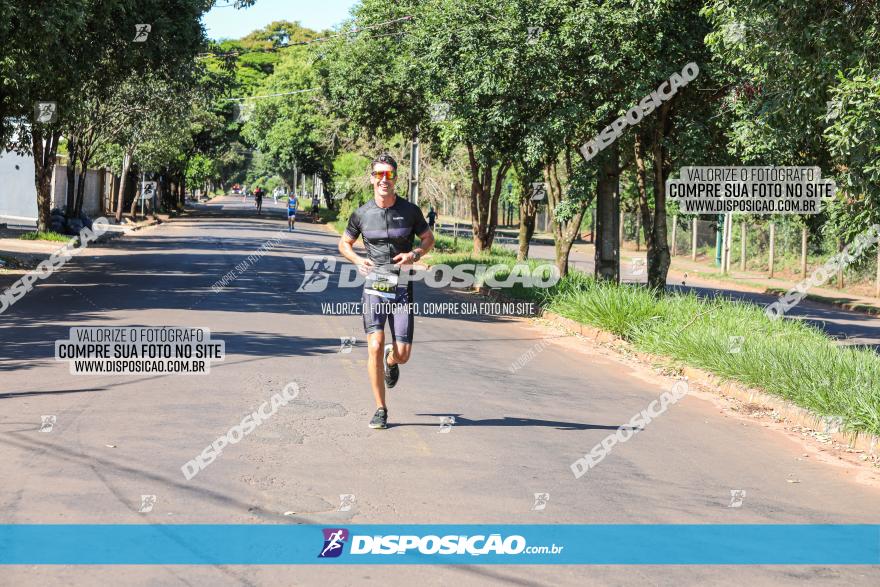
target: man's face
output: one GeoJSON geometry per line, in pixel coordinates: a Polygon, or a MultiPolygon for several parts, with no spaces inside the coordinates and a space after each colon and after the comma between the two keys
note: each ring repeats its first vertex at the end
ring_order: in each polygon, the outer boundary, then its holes
{"type": "Polygon", "coordinates": [[[371,174],[371,182],[374,188],[374,194],[381,197],[393,195],[396,181],[396,173],[394,169],[390,164],[382,163],[378,163],[373,166],[373,170],[371,174]]]}

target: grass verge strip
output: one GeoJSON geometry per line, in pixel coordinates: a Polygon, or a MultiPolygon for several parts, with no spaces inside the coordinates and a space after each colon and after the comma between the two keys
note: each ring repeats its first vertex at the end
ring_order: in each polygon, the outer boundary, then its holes
{"type": "MultiPolygon", "coordinates": [[[[786,399],[821,416],[841,418],[844,431],[880,434],[880,357],[871,349],[840,346],[821,330],[797,319],[769,320],[760,306],[723,298],[703,299],[692,293],[667,292],[659,296],[643,286],[599,282],[584,273],[573,271],[554,286],[545,289],[516,286],[499,290],[511,297],[537,302],[545,309],[573,320],[609,331],[632,343],[639,350],[668,357],[786,399]]],[[[430,256],[430,264],[488,263],[514,265],[517,261],[510,254],[477,256],[461,253],[441,253],[430,256]]],[[[548,262],[527,261],[531,268],[548,262]]]]}

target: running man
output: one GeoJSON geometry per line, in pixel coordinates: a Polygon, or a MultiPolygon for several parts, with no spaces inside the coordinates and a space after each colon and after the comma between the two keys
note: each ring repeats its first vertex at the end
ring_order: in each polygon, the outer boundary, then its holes
{"type": "Polygon", "coordinates": [[[311,205],[311,209],[314,216],[314,220],[317,222],[319,215],[319,211],[320,201],[319,197],[316,193],[312,198],[311,205]]]}
{"type": "Polygon", "coordinates": [[[262,206],[263,197],[264,193],[262,188],[260,186],[254,190],[255,203],[255,207],[257,208],[258,215],[260,215],[262,206]]]}
{"type": "Polygon", "coordinates": [[[298,204],[298,200],[295,194],[291,193],[288,197],[287,209],[289,232],[291,232],[295,229],[296,213],[298,204]]]}
{"type": "Polygon", "coordinates": [[[408,278],[409,266],[431,250],[434,244],[434,237],[419,207],[395,195],[397,163],[389,154],[381,154],[371,164],[371,183],[374,189],[374,198],[356,210],[351,216],[346,229],[339,242],[339,252],[357,267],[366,278],[362,300],[364,326],[368,342],[368,372],[377,409],[369,425],[370,429],[383,429],[387,427],[388,412],[385,397],[385,386],[392,389],[399,380],[399,365],[407,363],[411,353],[414,325],[412,280],[406,279],[405,285],[397,285],[402,271],[408,278]],[[355,253],[352,246],[362,235],[367,259],[355,253]],[[385,344],[385,322],[390,322],[393,344],[385,344]],[[413,249],[414,238],[417,234],[421,240],[420,247],[413,249]]]}
{"type": "Polygon", "coordinates": [[[437,214],[432,205],[426,217],[428,222],[429,227],[433,232],[434,228],[436,219],[437,218],[437,214]]]}

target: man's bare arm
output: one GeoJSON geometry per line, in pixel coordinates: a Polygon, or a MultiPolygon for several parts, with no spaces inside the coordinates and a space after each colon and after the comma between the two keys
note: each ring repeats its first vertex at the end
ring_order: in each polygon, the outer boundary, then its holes
{"type": "Polygon", "coordinates": [[[353,250],[353,245],[356,241],[345,234],[344,233],[339,242],[338,247],[339,252],[349,261],[357,266],[359,271],[363,274],[367,273],[372,269],[373,265],[372,261],[362,257],[353,250]]]}
{"type": "Polygon", "coordinates": [[[413,250],[419,252],[420,256],[424,256],[434,247],[435,243],[435,239],[432,231],[428,228],[422,235],[418,235],[421,240],[420,245],[413,250]]]}
{"type": "Polygon", "coordinates": [[[419,257],[423,256],[433,248],[435,241],[432,231],[428,229],[418,237],[421,239],[420,246],[414,248],[411,252],[405,253],[401,253],[395,256],[393,260],[398,267],[412,264],[415,260],[415,255],[418,251],[419,257]]]}

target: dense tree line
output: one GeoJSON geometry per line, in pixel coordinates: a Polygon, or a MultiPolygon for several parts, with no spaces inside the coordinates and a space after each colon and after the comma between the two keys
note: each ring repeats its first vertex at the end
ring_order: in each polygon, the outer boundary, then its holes
{"type": "MultiPolygon", "coordinates": [[[[410,141],[420,140],[428,197],[463,186],[468,194],[476,254],[492,248],[502,206],[511,202],[520,208],[520,257],[525,259],[540,205],[551,215],[558,269],[566,273],[569,253],[590,207],[597,212],[597,275],[617,279],[617,212],[621,206],[638,213],[647,249],[649,284],[663,287],[670,262],[667,216],[677,210],[666,202],[665,183],[683,165],[815,165],[838,183],[838,195],[822,214],[804,218],[811,231],[846,240],[880,218],[880,56],[880,6],[872,1],[672,0],[469,0],[360,0],[347,21],[332,31],[314,31],[280,20],[237,40],[208,43],[198,19],[214,2],[190,0],[60,0],[53,2],[0,1],[5,16],[0,21],[0,76],[0,140],[34,156],[41,227],[48,216],[48,180],[63,136],[71,177],[98,161],[127,176],[135,169],[158,176],[169,207],[180,205],[187,184],[275,183],[293,187],[303,173],[317,176],[348,211],[369,195],[360,167],[381,147],[408,159],[410,141]],[[641,104],[643,115],[628,123],[601,151],[582,148],[641,104]],[[58,118],[47,124],[34,120],[34,103],[48,100],[58,103],[58,118]],[[655,95],[691,65],[698,74],[660,100],[655,95]],[[136,23],[153,23],[147,42],[132,42],[136,23]],[[546,185],[547,201],[535,204],[529,197],[532,183],[546,185]]],[[[83,200],[68,181],[67,209],[76,215],[83,200]]],[[[121,215],[124,194],[120,192],[116,212],[121,215]]]]}

